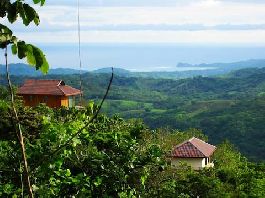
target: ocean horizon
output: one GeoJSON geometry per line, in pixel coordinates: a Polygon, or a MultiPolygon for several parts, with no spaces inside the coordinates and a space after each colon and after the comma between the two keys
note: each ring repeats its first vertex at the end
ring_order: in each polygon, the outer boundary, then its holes
{"type": "MultiPolygon", "coordinates": [[[[252,59],[265,59],[265,46],[261,46],[239,45],[235,46],[217,45],[201,45],[157,43],[106,43],[87,43],[81,45],[82,69],[90,71],[102,68],[109,67],[121,68],[126,70],[143,72],[158,71],[180,71],[189,70],[195,68],[181,68],[177,67],[178,63],[200,64],[205,63],[227,63],[247,60],[252,59]]],[[[66,68],[79,69],[78,46],[75,44],[40,44],[36,46],[41,48],[45,53],[50,65],[50,68],[66,68]]],[[[10,55],[9,61],[16,63],[22,61],[10,55]]],[[[209,69],[207,68],[197,68],[195,69],[209,69]]]]}

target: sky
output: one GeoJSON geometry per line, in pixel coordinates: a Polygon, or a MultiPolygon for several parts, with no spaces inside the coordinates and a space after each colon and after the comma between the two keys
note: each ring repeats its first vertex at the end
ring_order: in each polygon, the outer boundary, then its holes
{"type": "MultiPolygon", "coordinates": [[[[225,62],[256,58],[265,58],[264,50],[265,46],[265,0],[260,0],[80,0],[80,13],[82,57],[86,66],[93,69],[105,66],[111,66],[115,65],[129,69],[136,69],[142,67],[174,67],[179,62],[183,61],[192,63],[211,62],[225,62]],[[178,51],[176,54],[172,53],[172,45],[176,46],[173,51],[178,51]],[[141,54],[147,55],[141,63],[141,54]],[[202,54],[197,58],[192,58],[198,54],[202,54]],[[164,60],[167,56],[171,61],[164,60]],[[210,52],[216,50],[216,55],[210,52]],[[185,50],[186,54],[179,52],[185,50]],[[165,49],[165,45],[170,47],[165,49]]],[[[77,26],[77,0],[46,0],[45,7],[35,6],[40,16],[41,24],[37,27],[33,25],[25,27],[19,22],[9,26],[18,37],[42,47],[50,60],[52,67],[77,67],[77,45],[78,41],[77,26]]]]}

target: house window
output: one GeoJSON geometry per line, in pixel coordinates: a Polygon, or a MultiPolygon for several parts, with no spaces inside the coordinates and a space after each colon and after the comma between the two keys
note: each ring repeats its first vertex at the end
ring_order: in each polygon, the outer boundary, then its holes
{"type": "Polygon", "coordinates": [[[33,96],[31,94],[29,97],[29,101],[32,102],[33,100],[33,96]]]}
{"type": "Polygon", "coordinates": [[[209,164],[208,163],[208,158],[205,158],[205,165],[209,164]]]}
{"type": "Polygon", "coordinates": [[[49,102],[48,101],[48,96],[44,96],[43,101],[45,103],[49,102]]]}
{"type": "Polygon", "coordinates": [[[73,96],[69,96],[68,101],[69,108],[70,107],[74,107],[75,105],[75,97],[73,96]]]}

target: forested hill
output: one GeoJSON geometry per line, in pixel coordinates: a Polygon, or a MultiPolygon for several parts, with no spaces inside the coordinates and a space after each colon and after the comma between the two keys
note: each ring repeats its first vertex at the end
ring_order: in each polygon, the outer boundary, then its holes
{"type": "MultiPolygon", "coordinates": [[[[228,139],[239,148],[241,152],[253,160],[265,160],[265,68],[254,68],[235,71],[227,75],[220,77],[199,77],[177,80],[128,77],[115,76],[109,95],[103,110],[109,115],[118,114],[125,118],[142,118],[146,124],[152,128],[163,127],[177,128],[183,130],[190,128],[196,128],[201,129],[209,136],[209,140],[214,144],[219,143],[226,139],[228,139]]],[[[82,75],[84,92],[84,96],[86,100],[98,100],[104,95],[110,75],[108,74],[95,74],[87,73],[82,75]]],[[[54,79],[63,79],[68,84],[77,88],[79,87],[79,75],[49,75],[41,78],[54,79]]],[[[14,84],[18,85],[22,84],[27,77],[13,77],[14,84]]],[[[0,80],[3,85],[3,79],[1,76],[0,80]]]]}
{"type": "MultiPolygon", "coordinates": [[[[18,63],[14,64],[10,64],[9,67],[9,71],[11,75],[20,76],[41,76],[42,74],[42,72],[40,71],[36,71],[36,69],[26,64],[21,63],[18,63]]],[[[56,75],[64,75],[79,74],[80,72],[79,70],[67,68],[58,68],[54,69],[51,69],[49,70],[49,74],[56,75]]],[[[2,74],[6,72],[5,66],[0,64],[0,74],[2,74]]],[[[82,71],[82,73],[88,72],[86,71],[82,71]]]]}

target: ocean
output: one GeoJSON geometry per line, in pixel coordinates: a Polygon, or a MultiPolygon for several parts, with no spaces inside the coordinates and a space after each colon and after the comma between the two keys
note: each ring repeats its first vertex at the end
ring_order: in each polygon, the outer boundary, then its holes
{"type": "MultiPolygon", "coordinates": [[[[106,67],[113,67],[126,69],[132,71],[181,71],[191,69],[186,67],[178,68],[177,64],[181,62],[193,64],[210,63],[223,62],[221,63],[239,61],[251,59],[265,59],[265,46],[234,46],[196,45],[174,44],[143,44],[145,43],[131,44],[128,43],[118,44],[113,43],[109,44],[88,43],[86,44],[82,44],[81,48],[82,58],[82,65],[84,70],[93,70],[106,67]]],[[[60,67],[69,68],[79,68],[78,47],[76,44],[46,44],[44,45],[39,45],[46,55],[50,64],[51,68],[56,68],[60,67]]],[[[17,60],[13,58],[14,62],[21,62],[21,60],[17,60]]],[[[205,69],[203,68],[197,68],[198,69],[205,69]]]]}

